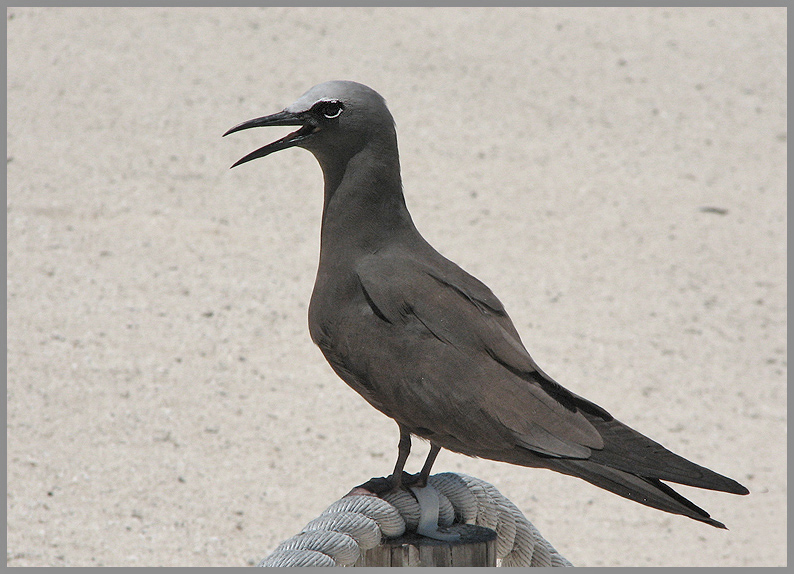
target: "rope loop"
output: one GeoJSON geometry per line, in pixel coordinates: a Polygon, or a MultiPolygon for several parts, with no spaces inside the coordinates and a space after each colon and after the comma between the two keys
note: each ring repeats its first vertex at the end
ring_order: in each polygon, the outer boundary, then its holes
{"type": "MultiPolygon", "coordinates": [[[[317,518],[308,523],[301,533],[281,543],[272,554],[260,562],[258,566],[271,567],[304,566],[349,566],[354,564],[363,552],[380,545],[382,538],[397,538],[407,531],[414,531],[419,523],[421,510],[415,497],[406,490],[387,493],[381,498],[373,494],[361,494],[361,489],[354,489],[353,493],[333,503],[317,518]]],[[[521,511],[492,485],[477,478],[463,474],[446,472],[429,477],[428,484],[439,492],[438,526],[447,527],[455,522],[479,525],[495,530],[497,534],[496,554],[501,566],[566,567],[570,565],[525,517],[521,511]]]]}

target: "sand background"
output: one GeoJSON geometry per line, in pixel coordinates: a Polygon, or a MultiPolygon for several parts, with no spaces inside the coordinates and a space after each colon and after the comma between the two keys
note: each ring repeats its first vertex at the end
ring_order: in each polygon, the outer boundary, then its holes
{"type": "MultiPolygon", "coordinates": [[[[460,471],[486,479],[517,504],[559,551],[576,565],[786,565],[786,427],[787,321],[786,274],[787,26],[785,9],[9,9],[7,13],[8,50],[7,223],[7,540],[9,565],[253,565],[356,484],[389,472],[396,456],[397,428],[336,378],[308,337],[306,314],[317,262],[322,180],[316,161],[305,150],[291,149],[230,171],[229,164],[287,130],[252,130],[221,140],[222,132],[241,121],[280,110],[314,84],[330,79],[353,79],[370,85],[386,97],[397,123],[407,203],[420,230],[440,251],[486,282],[504,302],[533,357],[557,380],[673,450],[749,486],[749,498],[680,488],[732,530],[726,532],[631,503],[573,478],[442,452],[434,471],[460,471]]],[[[408,466],[417,471],[428,447],[420,443],[408,466]]]]}

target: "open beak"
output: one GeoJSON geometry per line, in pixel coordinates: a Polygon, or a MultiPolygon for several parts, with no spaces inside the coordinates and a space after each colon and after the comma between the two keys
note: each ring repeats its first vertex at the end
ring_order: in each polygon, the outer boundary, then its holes
{"type": "Polygon", "coordinates": [[[256,127],[279,126],[301,126],[299,129],[274,142],[257,149],[239,160],[231,166],[232,168],[255,159],[259,158],[280,150],[295,146],[318,129],[305,114],[297,114],[284,110],[271,115],[246,121],[228,130],[223,136],[243,130],[256,127]]]}

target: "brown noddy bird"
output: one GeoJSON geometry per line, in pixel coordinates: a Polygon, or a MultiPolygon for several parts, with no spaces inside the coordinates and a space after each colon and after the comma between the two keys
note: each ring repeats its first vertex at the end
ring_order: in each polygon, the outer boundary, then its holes
{"type": "Polygon", "coordinates": [[[527,351],[502,304],[487,286],[436,251],[418,232],[407,209],[403,193],[394,120],[383,98],[369,87],[350,81],[330,81],[313,87],[283,111],[241,123],[224,134],[264,126],[300,126],[296,131],[241,158],[233,166],[297,145],[316,156],[325,178],[319,265],[309,309],[309,332],[336,373],[371,404],[398,423],[400,432],[398,459],[389,481],[392,488],[400,488],[413,434],[429,441],[432,449],[415,483],[424,485],[440,448],[476,457],[551,470],[571,475],[639,503],[720,527],[726,527],[662,481],[743,495],[749,490],[735,481],[682,458],[620,422],[601,407],[565,389],[539,368],[527,351]]]}

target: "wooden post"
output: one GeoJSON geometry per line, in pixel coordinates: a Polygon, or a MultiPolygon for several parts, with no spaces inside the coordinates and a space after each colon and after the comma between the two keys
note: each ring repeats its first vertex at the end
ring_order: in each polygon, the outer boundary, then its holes
{"type": "Polygon", "coordinates": [[[460,533],[460,539],[456,541],[441,541],[425,537],[412,532],[395,539],[384,539],[380,545],[365,552],[356,562],[355,566],[389,567],[416,566],[446,567],[450,566],[467,567],[496,567],[496,532],[484,527],[468,524],[454,524],[445,531],[460,533]]]}

